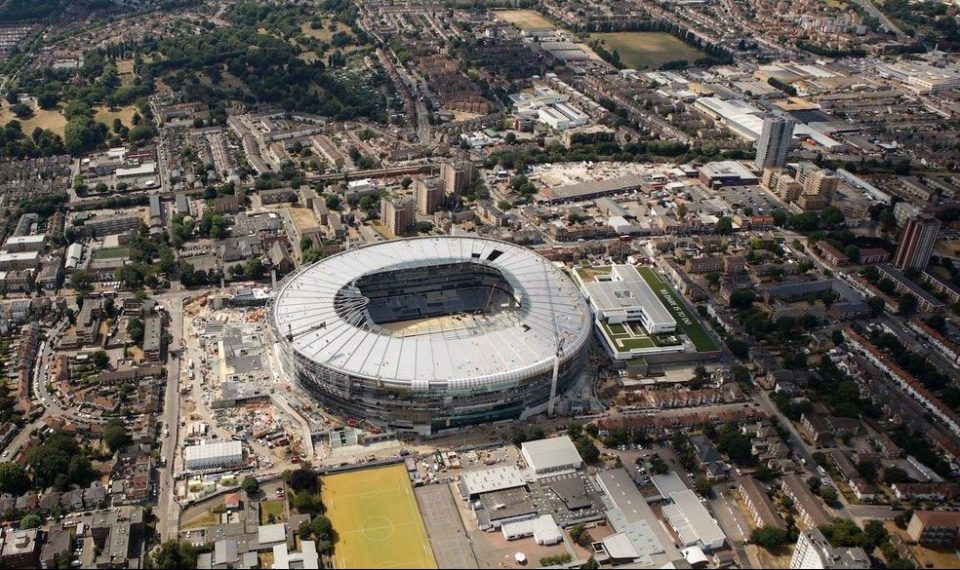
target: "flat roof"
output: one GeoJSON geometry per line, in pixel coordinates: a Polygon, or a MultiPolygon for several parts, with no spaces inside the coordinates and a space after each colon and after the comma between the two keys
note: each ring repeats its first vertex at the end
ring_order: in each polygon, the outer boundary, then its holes
{"type": "Polygon", "coordinates": [[[563,200],[579,198],[585,198],[614,193],[640,188],[644,183],[643,177],[635,174],[630,174],[624,176],[580,183],[552,188],[544,190],[543,194],[554,200],[563,200]]]}
{"type": "Polygon", "coordinates": [[[517,466],[505,466],[463,473],[462,478],[465,490],[471,495],[525,486],[526,482],[517,466]]]}
{"type": "Polygon", "coordinates": [[[652,475],[651,481],[657,490],[664,499],[669,499],[672,494],[688,490],[688,488],[683,482],[676,472],[671,471],[664,474],[652,475]]]}
{"type": "Polygon", "coordinates": [[[530,464],[529,466],[538,472],[552,470],[569,466],[579,467],[582,463],[582,459],[569,436],[564,436],[525,442],[521,446],[525,457],[530,464]]]}
{"type": "Polygon", "coordinates": [[[642,306],[653,322],[660,323],[677,323],[646,281],[642,277],[633,265],[613,265],[611,269],[611,280],[603,281],[587,282],[584,286],[595,305],[602,311],[607,311],[642,306]]]}
{"type": "Polygon", "coordinates": [[[208,443],[204,444],[187,446],[184,450],[184,461],[188,461],[224,457],[242,456],[242,444],[238,441],[228,441],[226,442],[208,443]]]}
{"type": "Polygon", "coordinates": [[[687,541],[688,544],[698,541],[708,548],[712,545],[721,544],[727,538],[710,514],[701,502],[696,493],[690,490],[670,494],[674,504],[664,508],[663,511],[668,517],[681,537],[695,538],[695,541],[687,541]],[[670,506],[676,508],[668,510],[670,506]]]}
{"type": "Polygon", "coordinates": [[[42,243],[45,238],[45,234],[39,234],[35,235],[13,236],[8,239],[5,243],[5,245],[18,244],[29,244],[42,243]]]}
{"type": "Polygon", "coordinates": [[[720,178],[737,177],[743,180],[757,180],[757,176],[742,164],[736,161],[728,160],[708,163],[700,167],[700,172],[706,176],[713,178],[720,178]]]}

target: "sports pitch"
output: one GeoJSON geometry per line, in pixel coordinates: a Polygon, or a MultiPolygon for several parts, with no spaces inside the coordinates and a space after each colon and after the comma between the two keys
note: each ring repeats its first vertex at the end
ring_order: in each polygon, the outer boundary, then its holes
{"type": "Polygon", "coordinates": [[[322,498],[333,527],[339,537],[335,545],[334,568],[437,568],[420,512],[404,465],[395,465],[329,475],[322,478],[322,498]]]}

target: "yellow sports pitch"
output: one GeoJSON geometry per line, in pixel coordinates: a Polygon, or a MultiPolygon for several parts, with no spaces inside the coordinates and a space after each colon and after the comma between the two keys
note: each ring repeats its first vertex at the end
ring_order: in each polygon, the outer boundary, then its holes
{"type": "Polygon", "coordinates": [[[394,465],[322,476],[322,496],[326,512],[338,537],[334,550],[334,567],[339,568],[437,568],[420,512],[404,465],[394,465]]]}

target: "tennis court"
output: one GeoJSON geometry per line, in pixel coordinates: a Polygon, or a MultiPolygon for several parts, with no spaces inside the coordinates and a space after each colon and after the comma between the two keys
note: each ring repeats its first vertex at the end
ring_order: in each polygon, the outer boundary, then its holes
{"type": "Polygon", "coordinates": [[[333,527],[338,536],[334,551],[334,568],[437,568],[416,500],[405,468],[402,464],[327,475],[322,478],[322,498],[333,527]]]}

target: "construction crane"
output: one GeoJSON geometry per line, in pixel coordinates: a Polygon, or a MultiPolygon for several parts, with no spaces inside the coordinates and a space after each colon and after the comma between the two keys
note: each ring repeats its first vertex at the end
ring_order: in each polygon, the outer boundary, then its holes
{"type": "Polygon", "coordinates": [[[557,338],[556,350],[554,360],[551,386],[550,397],[548,404],[548,417],[553,417],[558,383],[559,367],[565,339],[558,335],[557,338]]]}

